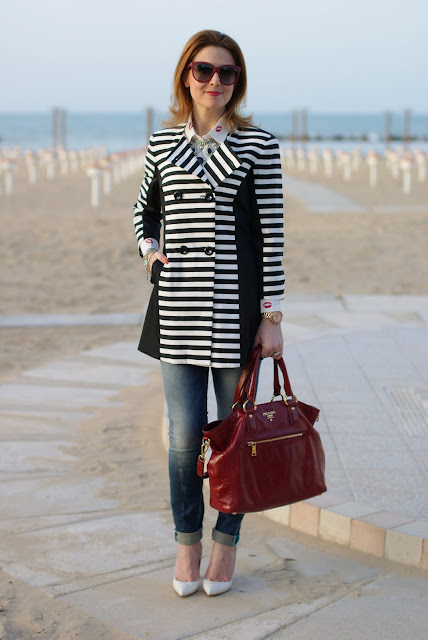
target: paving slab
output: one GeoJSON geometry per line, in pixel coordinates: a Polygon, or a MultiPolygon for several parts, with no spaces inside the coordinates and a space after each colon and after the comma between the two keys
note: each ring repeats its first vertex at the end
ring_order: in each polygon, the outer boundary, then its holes
{"type": "Polygon", "coordinates": [[[62,361],[56,362],[24,372],[23,377],[36,378],[55,381],[67,381],[83,384],[112,385],[116,387],[128,387],[144,384],[145,378],[147,374],[143,367],[131,366],[125,366],[122,364],[109,362],[105,364],[88,363],[85,359],[69,359],[62,361]]]}
{"type": "Polygon", "coordinates": [[[374,207],[374,213],[384,213],[388,214],[393,213],[405,214],[416,213],[421,213],[428,214],[428,207],[425,205],[378,205],[374,207]]]}
{"type": "MultiPolygon", "coordinates": [[[[318,498],[245,518],[233,590],[224,597],[208,599],[201,591],[185,601],[176,596],[171,587],[175,550],[172,521],[167,501],[165,454],[157,453],[158,425],[147,425],[138,417],[140,437],[110,459],[119,472],[107,484],[101,458],[82,466],[85,437],[93,416],[110,423],[111,412],[122,408],[118,392],[133,383],[140,385],[142,407],[150,379],[160,383],[159,364],[137,352],[135,344],[122,342],[94,349],[31,371],[0,387],[0,562],[7,571],[53,597],[138,638],[242,638],[345,637],[401,638],[422,638],[426,616],[427,581],[418,573],[425,564],[428,514],[426,470],[428,395],[427,329],[424,318],[426,299],[407,297],[402,313],[419,313],[423,321],[406,323],[403,317],[391,317],[390,297],[364,305],[364,298],[316,296],[290,300],[288,315],[297,319],[293,339],[286,338],[285,357],[294,391],[299,398],[322,409],[319,427],[326,454],[328,491],[318,498]],[[120,484],[120,467],[132,457],[141,460],[144,500],[127,510],[115,488],[120,484]],[[415,574],[404,578],[394,567],[414,566],[415,574]]],[[[257,401],[269,401],[272,394],[272,361],[263,361],[257,401]]],[[[216,514],[207,506],[202,571],[207,567],[210,548],[209,533],[216,514]]],[[[210,389],[209,413],[215,417],[215,398],[210,389]]]]}
{"type": "Polygon", "coordinates": [[[24,478],[15,479],[0,483],[0,498],[1,508],[0,517],[10,521],[10,513],[16,518],[39,517],[61,514],[70,514],[96,512],[103,510],[112,509],[118,505],[119,500],[104,498],[97,494],[103,487],[103,481],[101,477],[89,478],[85,477],[80,474],[52,474],[47,477],[35,477],[31,472],[24,478]]]}
{"type": "Polygon", "coordinates": [[[345,196],[338,193],[332,189],[316,183],[285,175],[284,178],[284,188],[286,193],[299,200],[303,203],[307,211],[311,213],[323,213],[328,214],[340,212],[341,213],[369,213],[369,210],[355,201],[345,196]]]}
{"type": "Polygon", "coordinates": [[[120,363],[125,362],[129,364],[135,364],[135,366],[152,368],[152,359],[138,351],[134,342],[116,342],[114,343],[84,351],[81,355],[83,355],[87,358],[95,358],[120,363]]]}
{"type": "Polygon", "coordinates": [[[23,408],[29,409],[31,407],[35,409],[46,407],[52,407],[60,409],[63,407],[74,409],[93,406],[100,407],[110,405],[115,405],[109,399],[112,394],[111,389],[103,389],[78,386],[74,387],[66,386],[56,386],[49,384],[48,386],[32,384],[8,383],[0,386],[0,410],[8,409],[19,411],[23,408]]]}
{"type": "Polygon", "coordinates": [[[78,424],[87,418],[91,417],[92,413],[87,411],[79,411],[72,409],[67,406],[60,408],[56,408],[51,406],[39,407],[28,407],[18,405],[16,408],[11,402],[11,407],[0,410],[1,422],[2,427],[1,432],[3,432],[3,424],[15,419],[22,420],[22,425],[24,430],[29,421],[43,421],[43,423],[48,423],[57,422],[65,425],[78,424]]]}
{"type": "Polygon", "coordinates": [[[404,311],[420,311],[424,312],[428,311],[428,296],[420,295],[408,295],[404,294],[396,295],[381,295],[347,294],[343,294],[341,298],[346,309],[352,312],[359,312],[362,308],[366,311],[379,312],[403,310],[404,311]]]}
{"type": "Polygon", "coordinates": [[[359,640],[364,637],[374,640],[425,640],[427,628],[427,619],[418,615],[419,606],[425,606],[428,610],[428,582],[416,583],[402,579],[398,580],[391,574],[373,581],[336,602],[320,608],[310,616],[300,620],[288,628],[282,629],[269,636],[269,640],[312,640],[316,638],[359,640]]]}
{"type": "Polygon", "coordinates": [[[4,328],[19,327],[59,327],[82,326],[107,326],[140,325],[142,322],[143,314],[135,313],[111,313],[107,314],[42,314],[12,315],[0,317],[0,327],[4,328]]]}
{"type": "MultiPolygon", "coordinates": [[[[49,440],[57,438],[65,437],[69,438],[73,436],[74,430],[71,424],[58,420],[25,418],[21,415],[10,415],[0,412],[0,438],[1,446],[9,441],[20,440],[31,440],[32,442],[40,440],[49,440]]],[[[88,413],[85,417],[89,417],[88,413]]],[[[78,422],[82,419],[81,417],[78,422]]]]}
{"type": "MultiPolygon", "coordinates": [[[[332,593],[332,584],[351,584],[355,587],[375,578],[378,574],[377,570],[351,561],[334,559],[322,553],[305,550],[301,544],[289,541],[278,535],[278,530],[274,527],[265,543],[259,543],[261,517],[251,517],[251,527],[255,534],[251,545],[244,541],[239,550],[239,557],[233,591],[227,601],[220,598],[207,599],[203,592],[198,592],[194,597],[179,601],[170,586],[172,566],[120,581],[102,585],[95,591],[89,588],[61,597],[61,601],[93,615],[126,632],[141,637],[153,637],[159,640],[172,640],[192,636],[208,638],[253,637],[245,635],[222,635],[222,629],[234,629],[237,619],[244,619],[244,629],[257,628],[259,632],[258,638],[264,637],[268,629],[274,630],[289,622],[300,618],[335,599],[338,595],[332,593]],[[163,616],[159,608],[158,593],[162,593],[162,610],[174,612],[172,626],[170,616],[163,616]],[[158,616],[148,616],[146,612],[158,610],[158,616]],[[300,597],[296,605],[297,583],[299,583],[300,597]],[[272,626],[266,626],[267,619],[272,626]]],[[[208,557],[203,555],[202,572],[206,569],[208,557]]]]}
{"type": "MultiPolygon", "coordinates": [[[[63,525],[48,526],[19,533],[16,545],[20,549],[14,554],[9,552],[9,562],[3,566],[7,571],[12,563],[15,571],[22,579],[28,566],[37,576],[46,571],[46,582],[38,579],[38,585],[52,588],[62,583],[80,579],[79,590],[85,590],[84,579],[107,574],[103,582],[111,582],[117,579],[114,574],[120,570],[141,567],[169,559],[169,566],[174,563],[176,547],[174,539],[170,534],[170,518],[161,511],[153,512],[113,514],[77,522],[69,522],[63,525]]],[[[5,533],[1,546],[9,544],[8,537],[5,533]]]]}
{"type": "Polygon", "coordinates": [[[30,441],[21,440],[15,441],[10,440],[7,442],[3,442],[0,449],[0,474],[12,474],[45,471],[56,471],[60,473],[67,469],[67,465],[74,462],[76,457],[65,451],[70,448],[70,440],[30,441]]]}

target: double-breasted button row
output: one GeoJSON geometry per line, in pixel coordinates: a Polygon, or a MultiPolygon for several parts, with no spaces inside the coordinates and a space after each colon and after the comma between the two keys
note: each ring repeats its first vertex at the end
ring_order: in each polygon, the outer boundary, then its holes
{"type": "MultiPolygon", "coordinates": [[[[215,200],[215,196],[213,191],[209,191],[209,192],[200,195],[200,198],[209,201],[215,200]]],[[[174,199],[178,201],[182,199],[184,194],[180,191],[176,191],[175,193],[174,191],[174,199]]]]}
{"type": "MultiPolygon", "coordinates": [[[[187,246],[183,245],[177,250],[183,255],[184,255],[188,253],[189,252],[189,248],[187,246]]],[[[214,248],[209,246],[203,249],[204,253],[209,256],[210,254],[211,256],[214,252],[214,248]]],[[[194,249],[194,251],[197,251],[199,249],[194,249]]]]}

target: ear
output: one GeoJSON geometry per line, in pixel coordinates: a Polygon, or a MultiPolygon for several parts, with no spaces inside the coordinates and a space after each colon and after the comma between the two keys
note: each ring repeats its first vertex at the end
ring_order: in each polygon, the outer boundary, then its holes
{"type": "Polygon", "coordinates": [[[191,85],[190,84],[188,80],[190,70],[188,70],[183,73],[183,82],[185,87],[187,88],[191,85]]]}

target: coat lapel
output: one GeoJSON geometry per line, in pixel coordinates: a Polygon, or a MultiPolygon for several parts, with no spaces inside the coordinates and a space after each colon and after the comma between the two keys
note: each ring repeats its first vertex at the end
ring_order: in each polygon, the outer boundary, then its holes
{"type": "Polygon", "coordinates": [[[222,143],[212,155],[205,165],[200,164],[192,148],[185,135],[183,134],[176,146],[168,157],[168,161],[175,165],[196,176],[211,185],[214,189],[236,169],[241,166],[241,160],[235,153],[227,139],[222,143]]]}
{"type": "Polygon", "coordinates": [[[205,181],[208,181],[203,166],[198,161],[185,135],[182,136],[177,145],[168,157],[168,161],[205,181]]]}
{"type": "Polygon", "coordinates": [[[210,183],[214,189],[230,175],[234,171],[241,166],[241,160],[235,153],[227,140],[225,140],[211,156],[204,166],[205,172],[210,183]]]}

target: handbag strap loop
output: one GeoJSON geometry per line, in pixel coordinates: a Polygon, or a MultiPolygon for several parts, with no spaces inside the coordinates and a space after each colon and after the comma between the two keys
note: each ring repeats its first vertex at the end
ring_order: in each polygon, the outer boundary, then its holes
{"type": "Polygon", "coordinates": [[[281,385],[279,379],[279,370],[280,368],[283,376],[283,381],[284,389],[286,396],[294,396],[285,363],[282,357],[281,359],[277,360],[273,359],[274,367],[274,396],[278,396],[281,395],[281,385]]]}

